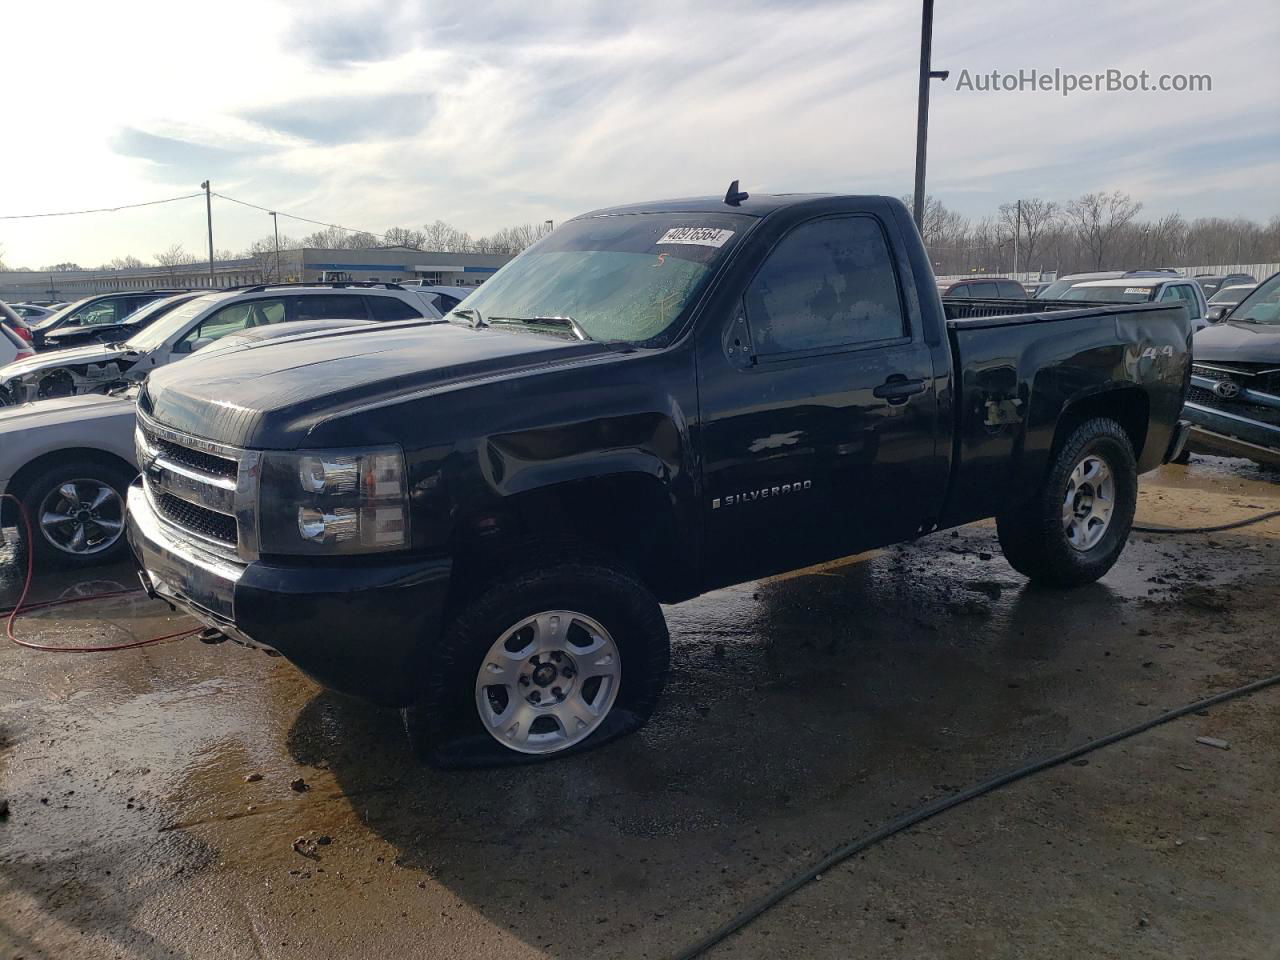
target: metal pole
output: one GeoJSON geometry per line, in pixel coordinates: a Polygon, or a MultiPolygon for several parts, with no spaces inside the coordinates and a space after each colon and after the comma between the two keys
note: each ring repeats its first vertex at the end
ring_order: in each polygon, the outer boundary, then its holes
{"type": "Polygon", "coordinates": [[[209,282],[211,287],[215,286],[214,249],[212,227],[211,200],[211,182],[207,180],[200,185],[206,192],[207,225],[208,235],[209,282]]]}
{"type": "Polygon", "coordinates": [[[925,181],[929,100],[929,80],[934,79],[947,79],[950,71],[931,71],[931,53],[934,0],[923,0],[921,35],[921,49],[919,75],[919,89],[915,179],[913,198],[913,215],[918,230],[923,234],[923,220],[925,208],[925,181]]]}
{"type": "Polygon", "coordinates": [[[1019,242],[1021,218],[1021,201],[1017,200],[1015,204],[1015,229],[1013,241],[1013,272],[1016,276],[1018,272],[1019,260],[1019,242]]]}
{"type": "Polygon", "coordinates": [[[270,212],[273,219],[273,228],[275,240],[275,244],[276,274],[275,278],[277,283],[282,282],[282,276],[281,267],[277,212],[270,212]]]}

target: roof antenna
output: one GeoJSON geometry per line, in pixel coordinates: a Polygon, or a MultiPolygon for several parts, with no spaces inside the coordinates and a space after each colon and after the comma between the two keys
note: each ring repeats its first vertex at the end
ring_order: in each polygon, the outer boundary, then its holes
{"type": "Polygon", "coordinates": [[[749,198],[749,193],[739,190],[739,180],[736,179],[732,181],[724,198],[724,203],[733,206],[739,206],[742,201],[749,198]]]}

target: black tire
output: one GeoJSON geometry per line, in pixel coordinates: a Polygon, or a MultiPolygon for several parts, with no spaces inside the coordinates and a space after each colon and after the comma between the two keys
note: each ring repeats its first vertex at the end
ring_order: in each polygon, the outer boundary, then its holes
{"type": "Polygon", "coordinates": [[[1004,555],[1013,568],[1037,583],[1058,587],[1080,586],[1098,580],[1113,566],[1125,546],[1132,525],[1137,495],[1137,472],[1135,458],[1128,436],[1115,420],[1097,417],[1078,426],[1056,452],[1039,491],[1027,502],[997,517],[997,532],[1004,555]],[[1114,481],[1114,505],[1104,533],[1089,549],[1078,549],[1070,543],[1064,526],[1063,507],[1072,473],[1087,457],[1099,457],[1109,468],[1114,481]]]}
{"type": "Polygon", "coordinates": [[[639,729],[652,715],[668,674],[670,654],[669,636],[664,616],[654,596],[636,577],[613,567],[594,563],[565,562],[509,575],[483,589],[454,616],[425,658],[423,689],[417,701],[402,711],[406,730],[417,755],[438,768],[478,767],[535,762],[578,753],[639,729]],[[620,654],[621,671],[616,698],[601,724],[585,739],[552,753],[520,753],[498,742],[482,722],[476,700],[476,677],[492,645],[510,628],[538,612],[569,609],[593,618],[611,634],[620,654]]]}
{"type": "MultiPolygon", "coordinates": [[[[117,465],[89,460],[78,460],[58,464],[23,482],[21,490],[12,491],[20,500],[30,526],[30,534],[35,563],[38,567],[85,568],[123,560],[129,552],[123,526],[125,497],[134,475],[117,465]],[[122,523],[115,536],[106,547],[82,553],[74,553],[58,547],[43,530],[40,521],[42,510],[48,497],[68,482],[81,480],[95,481],[110,487],[118,499],[119,510],[103,511],[100,515],[104,521],[122,523]]],[[[90,524],[90,537],[97,536],[106,529],[90,524]]]]}

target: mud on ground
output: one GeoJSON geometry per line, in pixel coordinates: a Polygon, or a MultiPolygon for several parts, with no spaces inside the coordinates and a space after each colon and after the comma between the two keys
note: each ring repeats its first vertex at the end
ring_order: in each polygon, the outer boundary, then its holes
{"type": "MultiPolygon", "coordinates": [[[[720,592],[668,609],[674,642],[672,682],[653,722],[642,733],[581,757],[507,771],[439,772],[416,765],[394,715],[322,692],[283,661],[236,648],[186,641],[110,655],[45,654],[0,646],[0,866],[0,958],[485,957],[665,957],[842,842],[921,804],[1002,770],[1279,669],[1280,522],[1218,535],[1135,536],[1117,568],[1097,586],[1066,593],[1033,590],[1001,560],[992,525],[980,524],[858,558],[720,592]]],[[[1273,957],[1280,954],[1279,688],[1169,725],[983,799],[898,837],[825,875],[711,954],[718,957],[1273,957]],[[1229,741],[1227,751],[1196,743],[1198,735],[1229,741]]],[[[1139,522],[1192,526],[1228,521],[1280,506],[1280,478],[1237,461],[1200,458],[1144,477],[1139,522]]],[[[171,631],[182,623],[149,601],[129,600],[75,606],[23,622],[23,634],[53,642],[100,642],[171,631]]],[[[33,600],[133,584],[128,568],[107,568],[90,576],[42,578],[33,600]]],[[[0,606],[14,601],[18,564],[0,558],[0,606]]]]}

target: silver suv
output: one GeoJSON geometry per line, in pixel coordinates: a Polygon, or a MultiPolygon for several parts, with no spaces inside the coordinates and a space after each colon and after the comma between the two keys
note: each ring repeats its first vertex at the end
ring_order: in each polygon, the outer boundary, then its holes
{"type": "Polygon", "coordinates": [[[387,321],[415,319],[439,319],[442,315],[431,296],[393,284],[305,284],[264,285],[206,294],[180,305],[121,343],[87,345],[51,351],[0,368],[0,405],[100,392],[122,383],[142,379],[150,370],[194,353],[228,335],[269,324],[322,320],[354,320],[387,321]]]}

